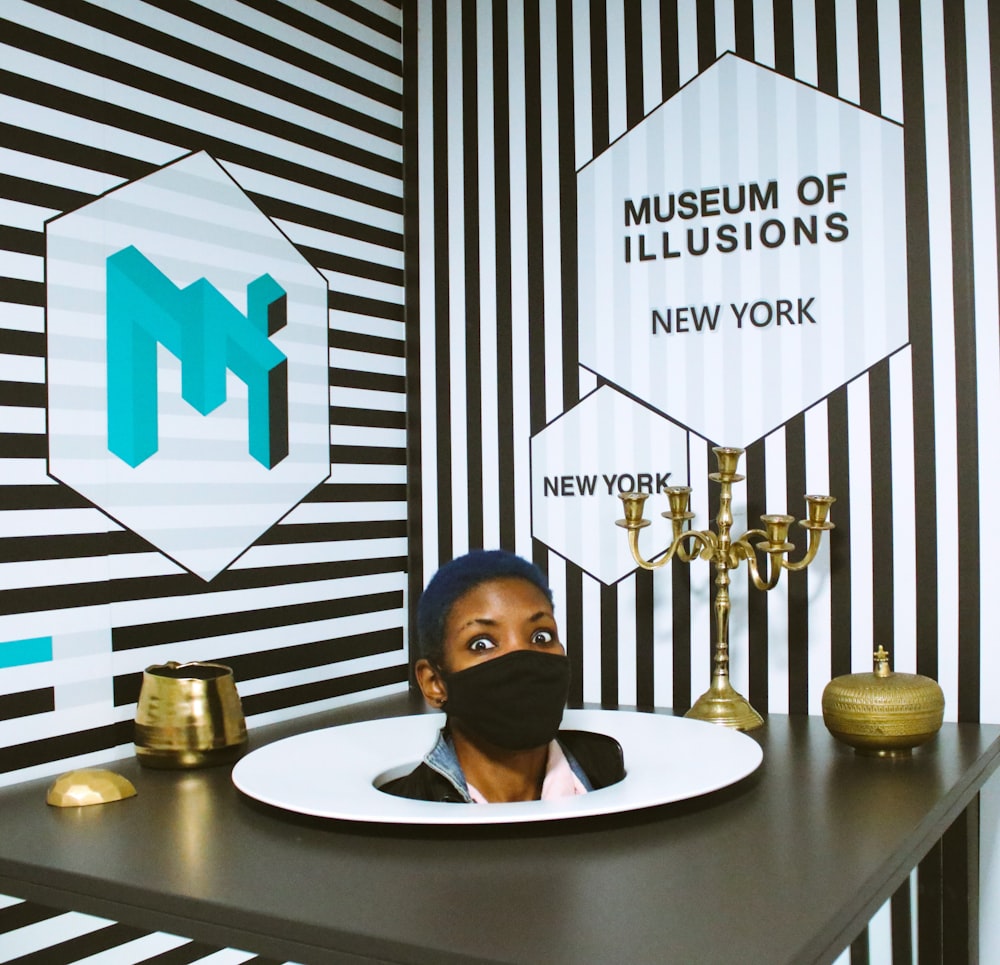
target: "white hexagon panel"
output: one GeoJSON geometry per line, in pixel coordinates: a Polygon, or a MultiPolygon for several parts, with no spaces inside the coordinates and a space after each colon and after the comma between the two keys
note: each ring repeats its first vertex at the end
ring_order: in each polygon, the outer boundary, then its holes
{"type": "Polygon", "coordinates": [[[908,338],[902,126],[727,53],[578,172],[580,362],[715,443],[745,447],[905,344],[908,338]]]}
{"type": "MultiPolygon", "coordinates": [[[[614,523],[624,515],[619,493],[634,491],[658,493],[667,485],[685,485],[688,472],[687,433],[674,423],[609,386],[601,386],[540,431],[531,439],[532,534],[550,548],[609,586],[637,569],[628,547],[626,531],[614,523]]],[[[651,526],[643,531],[647,543],[639,545],[647,559],[665,550],[670,542],[655,547],[649,542],[651,533],[669,536],[669,528],[651,526]]]]}
{"type": "Polygon", "coordinates": [[[326,282],[211,155],[199,151],[46,223],[46,288],[49,472],[178,563],[206,580],[212,579],[329,475],[328,299],[326,282]]]}

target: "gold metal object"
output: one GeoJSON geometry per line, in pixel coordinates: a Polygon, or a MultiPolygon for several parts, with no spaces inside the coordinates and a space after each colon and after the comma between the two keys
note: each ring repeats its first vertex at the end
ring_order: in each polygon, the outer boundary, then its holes
{"type": "Polygon", "coordinates": [[[874,670],[870,673],[849,674],[836,677],[827,684],[822,696],[822,709],[825,724],[834,737],[854,747],[857,754],[882,757],[910,756],[913,748],[932,738],[942,726],[945,700],[941,687],[932,678],[917,674],[895,673],[889,669],[889,654],[880,646],[874,654],[874,670]]]}
{"type": "Polygon", "coordinates": [[[109,770],[99,769],[82,769],[66,773],[58,777],[48,789],[45,803],[57,807],[76,807],[107,803],[135,796],[137,792],[133,784],[125,777],[109,770]]]}
{"type": "Polygon", "coordinates": [[[144,672],[135,721],[135,747],[139,763],[156,768],[194,768],[234,762],[243,752],[247,742],[246,725],[232,670],[223,664],[192,662],[183,664],[168,660],[167,664],[150,666],[144,672]]]}
{"type": "Polygon", "coordinates": [[[713,664],[711,686],[684,715],[743,730],[750,730],[761,725],[764,719],[731,685],[729,678],[729,656],[730,572],[746,561],[754,587],[767,592],[777,585],[782,570],[802,571],[815,559],[824,531],[835,528],[827,517],[835,497],[806,495],[807,518],[798,522],[810,534],[806,552],[800,560],[793,562],[786,557],[796,547],[786,538],[794,517],[783,515],[765,515],[760,517],[766,529],[750,529],[736,539],[732,539],[732,485],[745,479],[736,471],[744,449],[715,446],[719,472],[709,473],[709,479],[720,484],[720,506],[716,521],[717,533],[709,529],[697,531],[690,528],[694,513],[689,510],[691,488],[686,486],[665,487],[671,510],[661,514],[672,522],[673,540],[665,554],[653,562],[643,559],[638,546],[638,531],[650,524],[643,516],[643,506],[649,494],[632,492],[620,494],[626,517],[615,522],[627,531],[632,557],[641,568],[654,570],[676,558],[688,563],[700,559],[710,562],[715,569],[714,632],[713,664]]]}

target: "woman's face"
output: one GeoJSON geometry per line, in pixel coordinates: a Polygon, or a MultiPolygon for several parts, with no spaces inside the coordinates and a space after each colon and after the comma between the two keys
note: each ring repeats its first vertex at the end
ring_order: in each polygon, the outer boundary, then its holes
{"type": "Polygon", "coordinates": [[[487,660],[491,660],[520,649],[531,649],[554,654],[565,654],[565,649],[560,642],[551,604],[544,593],[529,581],[514,576],[483,582],[458,599],[452,607],[444,627],[444,671],[458,672],[487,660]]]}

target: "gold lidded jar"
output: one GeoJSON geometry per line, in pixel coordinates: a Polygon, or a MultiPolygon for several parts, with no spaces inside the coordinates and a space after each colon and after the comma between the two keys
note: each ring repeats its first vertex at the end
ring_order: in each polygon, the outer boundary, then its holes
{"type": "Polygon", "coordinates": [[[187,663],[170,662],[151,666],[144,671],[135,720],[135,747],[138,760],[143,765],[156,768],[195,768],[233,762],[245,751],[248,738],[244,716],[232,669],[222,664],[195,661],[187,663]]]}
{"type": "Polygon", "coordinates": [[[931,678],[919,674],[897,673],[889,670],[889,653],[880,645],[874,656],[874,672],[841,675],[828,682],[822,696],[822,711],[825,724],[834,737],[854,747],[858,754],[882,757],[896,757],[909,755],[914,747],[924,743],[936,734],[943,722],[944,696],[939,684],[931,678]]]}

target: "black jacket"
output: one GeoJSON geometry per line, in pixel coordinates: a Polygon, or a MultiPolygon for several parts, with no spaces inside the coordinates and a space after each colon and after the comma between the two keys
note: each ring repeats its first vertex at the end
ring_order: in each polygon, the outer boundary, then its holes
{"type": "MultiPolygon", "coordinates": [[[[594,790],[619,782],[626,775],[621,747],[615,739],[606,735],[583,731],[564,730],[558,733],[557,738],[562,746],[574,757],[586,775],[594,790]]],[[[434,802],[465,803],[447,778],[423,762],[407,775],[389,782],[381,787],[382,791],[401,797],[434,802]]]]}

